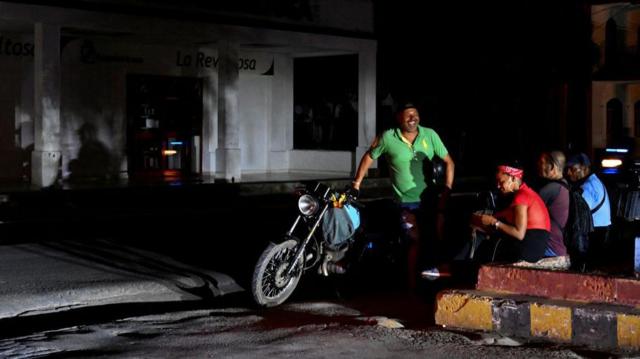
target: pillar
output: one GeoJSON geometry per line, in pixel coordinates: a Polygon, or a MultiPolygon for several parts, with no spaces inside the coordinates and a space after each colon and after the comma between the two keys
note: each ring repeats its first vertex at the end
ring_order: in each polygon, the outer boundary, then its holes
{"type": "Polygon", "coordinates": [[[31,157],[31,178],[32,184],[38,187],[45,187],[53,185],[58,178],[61,160],[61,132],[60,109],[60,26],[36,22],[34,32],[34,150],[31,157]]]}
{"type": "Polygon", "coordinates": [[[236,181],[240,180],[241,174],[241,153],[239,143],[239,124],[238,101],[239,72],[238,63],[238,49],[236,44],[224,40],[219,43],[218,51],[219,61],[217,70],[218,72],[218,147],[216,151],[217,172],[226,181],[236,181]]]}
{"type": "MultiPolygon", "coordinates": [[[[362,156],[368,149],[376,134],[376,49],[374,45],[359,52],[359,56],[358,65],[359,69],[358,92],[358,144],[355,155],[353,168],[355,172],[362,156]]],[[[375,168],[378,164],[374,163],[371,168],[375,168]]]]}

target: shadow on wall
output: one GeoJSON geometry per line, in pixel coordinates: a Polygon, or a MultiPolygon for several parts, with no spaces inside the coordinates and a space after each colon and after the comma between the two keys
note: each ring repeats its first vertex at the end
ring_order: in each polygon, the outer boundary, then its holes
{"type": "Polygon", "coordinates": [[[30,169],[31,153],[33,150],[33,145],[31,145],[26,148],[15,147],[3,149],[0,158],[0,182],[7,183],[27,183],[30,179],[31,170],[30,169]]]}
{"type": "Polygon", "coordinates": [[[112,157],[107,147],[97,139],[97,131],[95,125],[85,122],[77,131],[81,146],[77,157],[69,162],[68,169],[70,173],[68,179],[72,182],[92,180],[98,181],[111,179],[112,171],[112,157]]]}

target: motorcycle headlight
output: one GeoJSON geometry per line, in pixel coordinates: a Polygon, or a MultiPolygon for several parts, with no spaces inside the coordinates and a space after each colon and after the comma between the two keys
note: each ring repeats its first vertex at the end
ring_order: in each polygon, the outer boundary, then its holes
{"type": "Polygon", "coordinates": [[[299,210],[303,215],[308,216],[315,214],[319,208],[319,204],[317,200],[311,195],[305,194],[298,199],[298,206],[299,210]]]}

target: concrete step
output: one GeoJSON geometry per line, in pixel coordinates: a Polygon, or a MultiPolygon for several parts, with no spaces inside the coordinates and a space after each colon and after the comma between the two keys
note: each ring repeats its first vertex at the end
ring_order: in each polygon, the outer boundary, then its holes
{"type": "Polygon", "coordinates": [[[541,297],[553,299],[593,303],[604,303],[640,307],[640,280],[632,277],[624,277],[604,275],[579,273],[575,272],[546,270],[531,268],[516,267],[507,265],[485,265],[480,268],[476,289],[482,291],[517,294],[541,297]]]}
{"type": "Polygon", "coordinates": [[[451,328],[466,330],[493,332],[503,335],[536,341],[561,343],[594,349],[638,352],[640,348],[640,309],[624,305],[598,304],[571,301],[476,290],[445,290],[438,294],[435,318],[436,324],[451,328]]]}

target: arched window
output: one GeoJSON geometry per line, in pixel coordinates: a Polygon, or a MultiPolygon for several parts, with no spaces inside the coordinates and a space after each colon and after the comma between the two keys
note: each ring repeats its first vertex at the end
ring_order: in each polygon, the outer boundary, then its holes
{"type": "Polygon", "coordinates": [[[611,144],[621,136],[623,126],[622,105],[621,101],[617,99],[612,99],[607,102],[606,126],[607,144],[611,144]]]}
{"type": "Polygon", "coordinates": [[[606,24],[605,35],[605,64],[608,66],[613,66],[617,65],[619,61],[619,57],[617,25],[614,19],[609,19],[606,24]]]}

